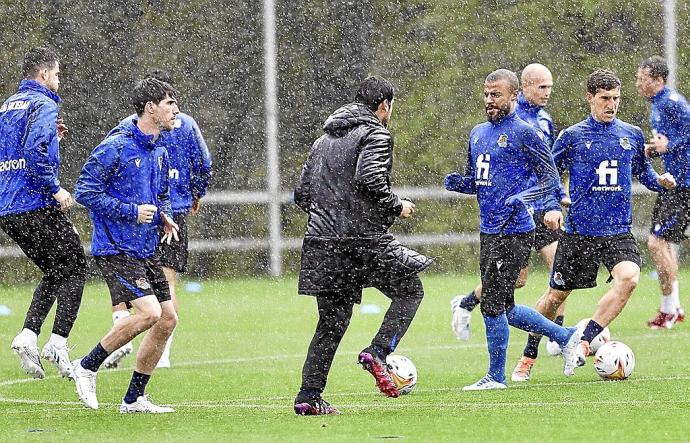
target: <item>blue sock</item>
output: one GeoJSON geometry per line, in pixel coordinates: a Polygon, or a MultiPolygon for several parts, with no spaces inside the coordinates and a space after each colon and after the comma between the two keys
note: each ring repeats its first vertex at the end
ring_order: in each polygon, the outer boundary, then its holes
{"type": "Polygon", "coordinates": [[[600,334],[604,327],[599,324],[594,320],[590,320],[587,325],[582,335],[581,339],[590,343],[596,336],[600,334]]]}
{"type": "Polygon", "coordinates": [[[459,306],[468,311],[472,311],[480,302],[480,300],[476,296],[474,291],[471,292],[471,293],[462,298],[461,303],[460,301],[459,306]]]}
{"type": "Polygon", "coordinates": [[[81,359],[81,366],[86,369],[91,371],[96,372],[108,356],[110,353],[105,350],[99,342],[88,355],[81,359]]]}
{"type": "Polygon", "coordinates": [[[137,398],[144,395],[145,389],[148,382],[151,376],[149,375],[140,373],[134,370],[133,373],[128,390],[124,398],[124,403],[130,404],[136,402],[137,398]]]}
{"type": "Polygon", "coordinates": [[[489,356],[489,368],[488,375],[492,377],[495,381],[506,384],[505,368],[506,364],[506,353],[509,340],[509,328],[507,319],[505,313],[497,316],[493,316],[483,315],[486,329],[487,344],[489,356]]]}
{"type": "Polygon", "coordinates": [[[527,306],[515,304],[512,309],[507,312],[507,318],[510,325],[525,331],[544,335],[557,342],[560,346],[564,346],[572,334],[572,330],[560,326],[549,320],[537,311],[527,306]]]}

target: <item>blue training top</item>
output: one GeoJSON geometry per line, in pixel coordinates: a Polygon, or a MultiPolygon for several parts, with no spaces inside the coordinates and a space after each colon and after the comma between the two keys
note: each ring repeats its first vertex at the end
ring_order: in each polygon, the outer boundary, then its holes
{"type": "Polygon", "coordinates": [[[587,119],[562,131],[555,143],[553,149],[555,163],[561,173],[567,170],[570,176],[569,191],[572,202],[566,217],[565,232],[591,236],[608,236],[631,232],[632,220],[631,197],[632,176],[637,176],[642,184],[653,191],[660,192],[664,190],[657,182],[658,175],[644,155],[644,137],[640,128],[617,119],[609,123],[599,122],[590,115],[587,119]]]}
{"type": "Polygon", "coordinates": [[[540,199],[544,201],[545,210],[561,210],[558,199],[559,191],[559,179],[549,148],[536,129],[518,117],[514,111],[507,116],[496,122],[489,121],[475,126],[470,134],[467,165],[464,174],[455,172],[446,176],[445,185],[447,190],[469,194],[476,194],[480,210],[480,232],[488,234],[504,233],[508,234],[528,232],[536,227],[531,215],[530,203],[540,199]],[[539,180],[536,184],[532,178],[535,173],[539,180]]]}
{"type": "Polygon", "coordinates": [[[667,152],[660,155],[663,161],[666,172],[671,173],[675,178],[679,188],[690,188],[690,106],[685,98],[677,92],[665,86],[658,94],[651,98],[652,110],[650,115],[651,127],[659,134],[664,134],[669,140],[667,152]]]}

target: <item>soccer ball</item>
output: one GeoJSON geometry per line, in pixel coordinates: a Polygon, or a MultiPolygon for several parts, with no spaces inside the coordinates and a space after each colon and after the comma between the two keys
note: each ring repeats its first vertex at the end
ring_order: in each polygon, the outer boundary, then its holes
{"type": "Polygon", "coordinates": [[[410,394],[414,389],[417,382],[417,371],[415,366],[410,359],[401,355],[395,355],[391,354],[386,357],[386,361],[387,367],[396,386],[400,394],[410,394]]]}
{"type": "MultiPolygon", "coordinates": [[[[606,343],[610,341],[611,337],[609,327],[605,327],[590,343],[590,355],[595,355],[598,350],[606,343]]],[[[587,318],[579,321],[576,325],[576,333],[581,336],[588,323],[592,319],[587,318]]]]}
{"type": "Polygon", "coordinates": [[[594,367],[600,377],[606,380],[623,380],[629,377],[633,371],[635,366],[635,358],[631,349],[626,345],[621,342],[615,341],[609,341],[598,350],[595,356],[594,367]]]}

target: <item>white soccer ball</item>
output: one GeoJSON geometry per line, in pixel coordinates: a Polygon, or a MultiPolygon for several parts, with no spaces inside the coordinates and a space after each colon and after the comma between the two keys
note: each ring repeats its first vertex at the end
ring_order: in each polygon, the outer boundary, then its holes
{"type": "MultiPolygon", "coordinates": [[[[594,355],[603,345],[611,340],[611,336],[610,331],[608,327],[604,327],[601,333],[596,336],[590,343],[590,355],[594,355]]],[[[576,325],[576,333],[581,336],[588,323],[592,319],[586,318],[579,321],[576,325]]]]}
{"type": "Polygon", "coordinates": [[[391,354],[386,357],[386,364],[393,380],[400,394],[408,394],[412,392],[416,385],[417,381],[417,371],[415,366],[410,359],[401,355],[397,355],[391,354]]]}
{"type": "Polygon", "coordinates": [[[635,358],[633,352],[628,346],[621,342],[615,341],[609,341],[598,350],[595,356],[594,367],[600,377],[606,380],[623,380],[629,377],[633,371],[635,366],[635,358]]]}

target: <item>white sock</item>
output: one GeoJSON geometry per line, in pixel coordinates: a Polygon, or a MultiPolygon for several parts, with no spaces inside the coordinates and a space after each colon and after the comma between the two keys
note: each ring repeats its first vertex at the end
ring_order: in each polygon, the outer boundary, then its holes
{"type": "Polygon", "coordinates": [[[53,344],[57,347],[66,347],[67,345],[67,338],[53,333],[48,342],[53,344]]]}
{"type": "Polygon", "coordinates": [[[672,284],[672,289],[671,296],[676,309],[680,309],[681,305],[679,299],[679,284],[678,280],[674,280],[672,284]]]}
{"type": "Polygon", "coordinates": [[[122,310],[120,311],[116,311],[112,313],[113,322],[114,324],[121,320],[130,316],[130,314],[128,310],[122,310]]]}
{"type": "Polygon", "coordinates": [[[17,335],[21,335],[29,341],[35,346],[36,346],[37,342],[37,334],[31,330],[26,328],[25,328],[17,335]]]}
{"type": "Polygon", "coordinates": [[[672,295],[662,295],[661,299],[660,312],[667,314],[676,314],[676,306],[674,301],[672,295]]]}
{"type": "Polygon", "coordinates": [[[169,337],[164,348],[164,350],[162,355],[159,361],[162,361],[169,362],[170,358],[170,353],[173,337],[174,331],[169,337]]]}

